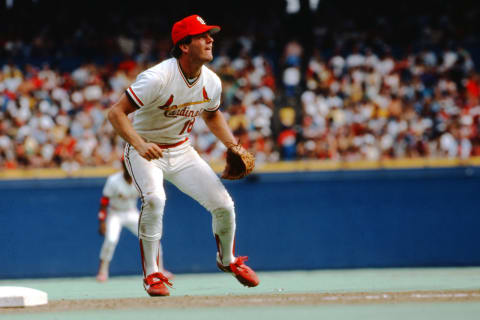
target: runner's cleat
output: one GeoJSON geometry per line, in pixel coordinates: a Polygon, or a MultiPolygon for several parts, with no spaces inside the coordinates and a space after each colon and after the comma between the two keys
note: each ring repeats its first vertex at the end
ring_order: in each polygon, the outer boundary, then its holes
{"type": "Polygon", "coordinates": [[[106,273],[99,272],[96,277],[96,280],[99,282],[106,282],[108,279],[108,274],[106,273]]]}

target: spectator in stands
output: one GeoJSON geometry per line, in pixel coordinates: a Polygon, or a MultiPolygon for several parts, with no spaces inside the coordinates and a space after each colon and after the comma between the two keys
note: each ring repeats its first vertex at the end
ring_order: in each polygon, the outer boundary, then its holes
{"type": "MultiPolygon", "coordinates": [[[[267,29],[247,34],[233,34],[217,40],[219,53],[210,65],[222,79],[223,87],[222,107],[227,111],[228,122],[241,142],[255,153],[261,162],[296,159],[371,160],[406,157],[454,157],[463,158],[480,155],[480,77],[471,54],[479,51],[477,36],[466,22],[456,22],[446,13],[441,26],[427,19],[413,19],[411,30],[419,30],[408,35],[410,48],[401,43],[403,35],[370,30],[355,25],[355,21],[339,19],[336,29],[327,24],[316,30],[312,39],[313,47],[303,39],[289,40],[275,48],[275,37],[266,39],[265,34],[274,35],[278,24],[261,23],[267,29]],[[294,115],[285,126],[285,106],[291,106],[294,115]],[[465,41],[453,36],[463,33],[465,41]]],[[[122,153],[123,143],[105,119],[105,110],[135,78],[139,70],[151,61],[164,56],[169,49],[169,41],[153,37],[145,25],[139,24],[114,33],[95,33],[84,25],[75,26],[75,36],[70,41],[54,43],[55,37],[48,37],[48,30],[33,35],[31,43],[24,39],[6,39],[0,46],[0,88],[0,169],[37,167],[62,167],[69,171],[85,166],[117,165],[122,153]],[[73,56],[76,52],[87,53],[97,51],[96,59],[81,59],[73,56]],[[64,56],[56,67],[46,57],[64,56]],[[112,56],[115,51],[121,52],[121,56],[112,56]]],[[[225,150],[215,142],[201,123],[197,123],[192,134],[193,144],[210,162],[223,159],[225,150]]],[[[386,16],[377,25],[397,29],[386,16]]]]}

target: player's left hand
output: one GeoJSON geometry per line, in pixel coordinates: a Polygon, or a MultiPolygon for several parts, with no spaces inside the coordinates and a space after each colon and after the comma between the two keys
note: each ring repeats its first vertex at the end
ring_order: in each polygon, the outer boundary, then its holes
{"type": "Polygon", "coordinates": [[[225,179],[232,180],[240,179],[251,173],[254,168],[255,164],[255,156],[246,150],[239,144],[233,145],[233,144],[228,146],[226,161],[226,166],[222,174],[221,178],[225,179]]]}

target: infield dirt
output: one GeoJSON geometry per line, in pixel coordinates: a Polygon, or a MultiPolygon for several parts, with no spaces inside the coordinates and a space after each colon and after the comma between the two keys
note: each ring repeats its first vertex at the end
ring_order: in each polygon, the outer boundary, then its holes
{"type": "Polygon", "coordinates": [[[359,292],[337,293],[303,293],[287,294],[287,293],[252,295],[197,296],[176,296],[149,298],[93,299],[65,300],[54,300],[43,306],[23,308],[0,308],[0,314],[27,313],[91,310],[112,310],[154,308],[168,308],[175,309],[179,308],[220,307],[263,306],[271,306],[341,304],[383,304],[417,302],[451,302],[480,301],[480,290],[449,290],[447,291],[415,291],[393,292],[359,292]]]}

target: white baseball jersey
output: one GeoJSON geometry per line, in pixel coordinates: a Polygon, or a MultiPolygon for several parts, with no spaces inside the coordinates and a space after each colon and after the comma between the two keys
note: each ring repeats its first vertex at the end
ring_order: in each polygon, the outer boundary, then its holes
{"type": "Polygon", "coordinates": [[[187,139],[193,127],[195,120],[204,110],[211,111],[217,110],[220,105],[221,89],[221,81],[217,75],[205,66],[202,66],[200,75],[193,83],[189,83],[182,71],[178,61],[174,58],[170,58],[139,74],[136,80],[126,91],[131,100],[139,108],[134,114],[133,126],[137,133],[148,141],[163,144],[175,144],[187,139]]]}
{"type": "Polygon", "coordinates": [[[137,208],[138,191],[133,184],[128,184],[125,180],[123,176],[123,172],[118,172],[108,177],[105,185],[103,191],[103,195],[109,198],[109,204],[108,211],[128,211],[133,210],[137,208]]]}

